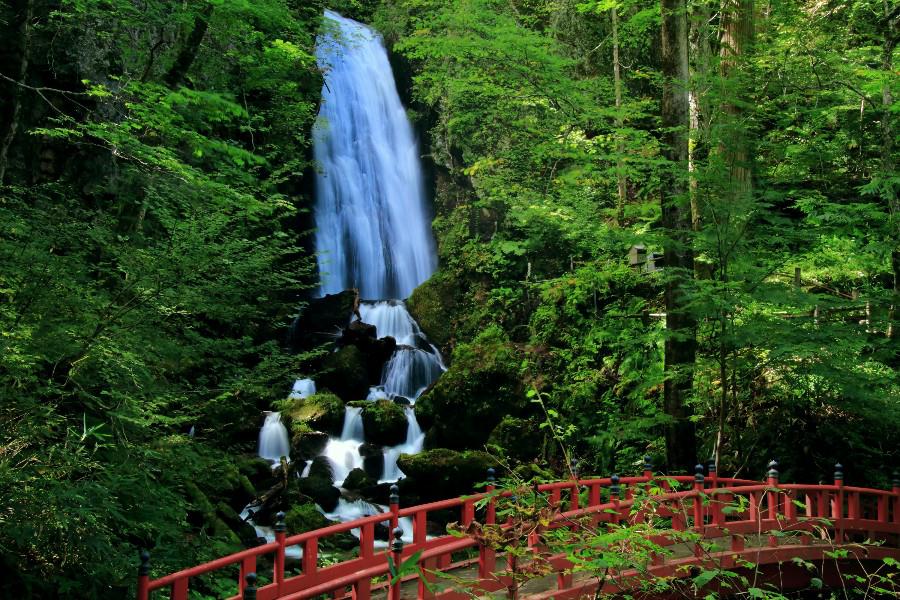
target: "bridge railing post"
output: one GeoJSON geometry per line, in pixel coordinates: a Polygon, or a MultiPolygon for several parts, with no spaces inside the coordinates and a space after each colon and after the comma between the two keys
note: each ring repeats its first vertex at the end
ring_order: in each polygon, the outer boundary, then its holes
{"type": "MultiPolygon", "coordinates": [[[[779,510],[778,512],[780,498],[777,490],[779,483],[779,474],[777,461],[773,460],[768,463],[767,480],[767,518],[772,522],[772,526],[778,522],[779,510]]],[[[778,539],[776,535],[770,533],[768,540],[770,546],[778,546],[778,539]]]]}
{"type": "Polygon", "coordinates": [[[278,545],[275,556],[273,571],[273,579],[276,586],[277,593],[280,595],[283,589],[285,568],[285,562],[286,550],[285,543],[287,530],[284,511],[276,513],[276,521],[274,529],[275,533],[275,540],[278,545]]]}
{"type": "Polygon", "coordinates": [[[150,562],[150,553],[146,550],[142,550],[139,554],[140,563],[138,569],[137,600],[149,600],[149,584],[150,562]]]}
{"type": "Polygon", "coordinates": [[[694,484],[693,489],[695,493],[692,504],[693,520],[693,527],[699,530],[703,527],[704,523],[703,498],[702,496],[705,483],[704,468],[702,464],[696,464],[695,469],[694,484]]]}
{"type": "MultiPolygon", "coordinates": [[[[479,547],[479,577],[483,579],[487,578],[492,574],[496,567],[496,551],[482,543],[479,547]]],[[[485,522],[488,525],[494,525],[496,520],[496,511],[495,498],[489,497],[486,509],[485,522]]],[[[495,470],[492,468],[487,468],[487,479],[486,492],[489,494],[495,490],[495,470]]]]}
{"type": "Polygon", "coordinates": [[[645,481],[649,482],[653,477],[653,466],[652,459],[649,455],[645,455],[644,457],[643,472],[642,476],[645,481]]]}
{"type": "Polygon", "coordinates": [[[392,531],[393,539],[390,550],[392,554],[394,566],[397,574],[392,579],[390,584],[388,600],[400,600],[400,596],[402,579],[399,575],[400,567],[402,560],[402,555],[404,543],[402,539],[403,531],[400,527],[395,527],[392,531]]]}
{"type": "Polygon", "coordinates": [[[843,533],[844,499],[843,485],[844,479],[843,466],[839,463],[835,463],[834,484],[837,489],[832,498],[831,505],[831,516],[835,529],[835,543],[843,543],[844,537],[843,533]]]}
{"type": "Polygon", "coordinates": [[[613,505],[614,514],[612,512],[612,517],[613,523],[618,524],[621,519],[621,509],[620,504],[621,494],[620,479],[618,474],[613,474],[610,479],[611,483],[610,488],[610,500],[613,505]]]}
{"type": "Polygon", "coordinates": [[[900,523],[900,471],[894,470],[892,476],[892,493],[894,494],[893,503],[893,523],[900,523]]]}
{"type": "Polygon", "coordinates": [[[579,464],[577,460],[573,460],[571,464],[572,488],[571,487],[570,497],[569,510],[576,510],[580,508],[580,501],[579,468],[579,464]]]}
{"type": "MultiPolygon", "coordinates": [[[[710,509],[711,517],[711,524],[715,526],[721,526],[723,523],[723,504],[727,501],[729,497],[723,494],[719,494],[714,491],[711,495],[710,509]]],[[[711,480],[710,487],[714,490],[718,490],[718,480],[717,467],[715,459],[709,459],[707,469],[711,480]]]]}

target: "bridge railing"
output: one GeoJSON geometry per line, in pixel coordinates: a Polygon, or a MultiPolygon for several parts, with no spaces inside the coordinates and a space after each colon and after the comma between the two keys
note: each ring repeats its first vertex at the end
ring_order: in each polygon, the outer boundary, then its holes
{"type": "MultiPolygon", "coordinates": [[[[777,548],[784,533],[790,533],[802,544],[809,544],[811,535],[829,535],[836,545],[857,534],[874,538],[900,534],[900,480],[891,491],[843,486],[843,472],[836,472],[834,485],[781,484],[773,462],[766,481],[718,477],[714,469],[704,476],[701,465],[694,476],[655,476],[649,463],[641,476],[576,479],[538,485],[534,490],[556,513],[550,528],[570,527],[587,519],[591,523],[660,520],[673,531],[693,530],[702,538],[730,539],[729,553],[743,552],[747,535],[767,536],[767,548],[777,548]],[[691,489],[677,491],[687,483],[691,489]]],[[[137,592],[137,600],[150,600],[154,592],[168,588],[171,600],[187,600],[191,579],[238,566],[236,593],[230,600],[249,598],[264,600],[302,600],[325,594],[340,596],[350,590],[355,600],[367,600],[375,588],[388,587],[389,560],[399,561],[421,551],[417,560],[424,579],[418,581],[418,598],[430,598],[433,573],[462,565],[453,561],[454,555],[478,549],[478,556],[462,562],[478,564],[476,587],[492,592],[510,584],[509,578],[497,574],[496,551],[479,544],[473,537],[429,536],[426,529],[437,513],[459,510],[459,523],[463,529],[478,518],[485,524],[495,525],[497,504],[514,492],[494,493],[492,469],[485,492],[400,509],[396,485],[392,489],[389,511],[288,537],[281,512],[275,527],[275,541],[156,579],[149,578],[149,555],[142,553],[137,592]],[[360,538],[356,556],[332,565],[320,565],[322,540],[352,531],[360,538]],[[403,544],[398,538],[391,547],[376,540],[377,527],[387,525],[393,533],[405,517],[412,523],[411,543],[403,544]],[[286,576],[286,548],[301,547],[300,574],[286,576]],[[272,560],[272,578],[258,589],[255,584],[258,561],[262,556],[272,560]]],[[[562,556],[554,556],[553,563],[560,570],[559,589],[572,585],[571,564],[562,556]]],[[[654,565],[663,570],[685,559],[667,560],[662,552],[654,558],[654,565]]],[[[662,536],[654,541],[663,547],[677,543],[678,538],[662,536]]],[[[695,559],[708,552],[698,541],[693,552],[695,559]]],[[[399,587],[394,584],[390,598],[398,600],[399,587]]],[[[529,537],[529,545],[540,545],[537,535],[529,537]]]]}

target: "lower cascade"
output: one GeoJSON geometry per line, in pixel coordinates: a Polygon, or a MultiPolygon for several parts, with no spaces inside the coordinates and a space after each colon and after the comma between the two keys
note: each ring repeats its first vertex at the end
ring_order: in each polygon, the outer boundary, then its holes
{"type": "Polygon", "coordinates": [[[380,384],[372,389],[367,399],[371,400],[386,399],[404,399],[412,404],[446,369],[439,351],[426,337],[408,311],[404,302],[399,300],[380,301],[360,303],[359,316],[362,322],[375,326],[378,338],[393,337],[397,343],[397,349],[384,367],[380,384]]]}
{"type": "Polygon", "coordinates": [[[260,457],[272,461],[274,465],[279,465],[282,456],[289,460],[290,448],[288,433],[286,428],[281,420],[281,414],[278,412],[270,412],[266,417],[259,435],[259,449],[258,453],[260,457]]]}

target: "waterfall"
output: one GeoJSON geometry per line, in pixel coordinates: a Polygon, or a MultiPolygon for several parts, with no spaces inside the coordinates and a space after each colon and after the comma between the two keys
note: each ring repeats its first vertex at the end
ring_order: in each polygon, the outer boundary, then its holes
{"type": "Polygon", "coordinates": [[[364,435],[362,415],[362,408],[358,407],[348,407],[345,408],[345,417],[342,429],[341,437],[341,441],[353,441],[364,442],[364,435]]]}
{"type": "Polygon", "coordinates": [[[394,338],[398,345],[416,346],[419,341],[425,338],[418,325],[407,310],[404,302],[395,300],[373,302],[360,302],[359,310],[362,322],[376,326],[377,337],[381,338],[389,336],[394,338]]]}
{"type": "Polygon", "coordinates": [[[275,465],[279,464],[282,456],[289,458],[289,453],[290,447],[288,433],[286,428],[281,421],[281,416],[279,412],[270,412],[266,417],[263,426],[260,431],[259,438],[259,456],[268,460],[272,461],[275,465]]]}
{"type": "Polygon", "coordinates": [[[362,408],[356,407],[346,407],[341,437],[329,439],[322,453],[331,463],[334,485],[340,487],[352,469],[363,468],[363,459],[358,448],[365,442],[362,417],[362,408]]]}
{"type": "Polygon", "coordinates": [[[399,469],[397,462],[401,454],[416,454],[422,451],[424,444],[425,435],[422,431],[416,419],[414,410],[410,407],[406,407],[405,411],[408,425],[405,443],[385,450],[384,457],[384,466],[382,476],[378,483],[392,483],[397,481],[406,475],[399,469]]]}
{"type": "Polygon", "coordinates": [[[396,300],[366,302],[360,303],[359,310],[362,321],[375,326],[379,338],[390,336],[396,340],[399,347],[384,368],[380,385],[370,391],[368,399],[373,400],[377,399],[402,397],[407,399],[412,403],[446,370],[439,351],[428,340],[408,311],[404,302],[396,300]]]}
{"type": "Polygon", "coordinates": [[[300,399],[315,395],[316,391],[316,387],[315,382],[311,379],[307,378],[305,379],[300,379],[296,380],[288,397],[291,399],[300,399]]]}
{"type": "Polygon", "coordinates": [[[381,385],[385,393],[390,397],[403,397],[409,399],[412,404],[445,370],[437,354],[411,347],[399,347],[384,368],[381,385]]]}
{"type": "Polygon", "coordinates": [[[385,48],[379,35],[366,26],[327,10],[324,14],[334,29],[319,36],[316,52],[318,63],[326,74],[319,119],[313,133],[315,158],[321,167],[316,183],[316,246],[323,294],[358,288],[362,297],[369,299],[405,298],[432,274],[436,266],[436,255],[425,198],[423,178],[416,138],[398,94],[385,48]]]}

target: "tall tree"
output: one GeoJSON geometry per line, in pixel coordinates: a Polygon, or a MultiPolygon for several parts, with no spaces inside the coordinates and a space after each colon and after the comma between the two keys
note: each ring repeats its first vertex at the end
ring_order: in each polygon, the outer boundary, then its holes
{"type": "Polygon", "coordinates": [[[696,461],[696,443],[689,402],[693,385],[693,373],[696,354],[695,320],[688,308],[688,287],[693,276],[694,258],[691,246],[691,211],[685,176],[687,172],[689,113],[688,83],[689,79],[687,10],[685,0],[661,0],[662,29],[661,42],[661,64],[664,81],[661,108],[664,153],[669,163],[663,172],[660,190],[663,226],[667,233],[664,250],[667,274],[665,292],[666,319],[664,409],[671,420],[666,433],[666,445],[669,467],[688,468],[696,461]]]}

